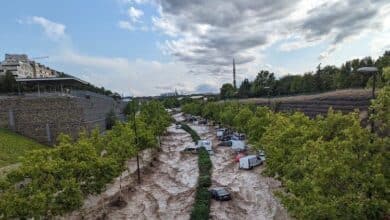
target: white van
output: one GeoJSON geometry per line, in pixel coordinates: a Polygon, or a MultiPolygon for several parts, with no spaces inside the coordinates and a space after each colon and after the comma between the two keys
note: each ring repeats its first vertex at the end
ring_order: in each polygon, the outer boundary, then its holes
{"type": "Polygon", "coordinates": [[[199,140],[197,144],[198,149],[199,148],[203,147],[207,150],[210,155],[214,154],[213,153],[212,145],[212,141],[210,140],[199,140]]]}
{"type": "Polygon", "coordinates": [[[239,163],[239,168],[242,169],[252,169],[254,167],[262,164],[262,162],[261,158],[260,158],[255,155],[251,155],[244,157],[240,158],[239,163]]]}
{"type": "Polygon", "coordinates": [[[218,128],[216,134],[218,139],[222,138],[226,129],[224,128],[220,128],[219,130],[218,128]]]}
{"type": "Polygon", "coordinates": [[[230,141],[229,145],[231,146],[232,150],[234,150],[236,152],[241,152],[246,150],[246,146],[244,141],[236,140],[230,140],[229,143],[230,141]]]}

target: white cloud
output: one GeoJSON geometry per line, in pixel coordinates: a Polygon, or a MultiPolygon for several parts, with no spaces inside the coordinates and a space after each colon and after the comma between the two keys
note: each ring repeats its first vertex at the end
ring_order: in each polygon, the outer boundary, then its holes
{"type": "MultiPolygon", "coordinates": [[[[129,20],[120,20],[118,23],[118,27],[127,30],[132,31],[139,30],[144,31],[148,31],[149,29],[140,19],[143,17],[144,13],[142,10],[138,9],[135,8],[131,6],[127,11],[127,15],[129,18],[129,20]]],[[[142,3],[141,1],[137,3],[142,3]]]]}
{"type": "Polygon", "coordinates": [[[134,22],[139,22],[139,20],[144,14],[143,10],[137,9],[131,6],[128,10],[128,12],[127,10],[128,15],[132,21],[132,22],[136,23],[134,22]]]}
{"type": "Polygon", "coordinates": [[[127,21],[119,21],[118,24],[119,27],[126,30],[130,30],[131,31],[135,29],[133,25],[131,23],[127,21]]]}
{"type": "Polygon", "coordinates": [[[68,48],[59,52],[59,54],[51,56],[53,61],[59,65],[65,67],[64,71],[79,77],[92,83],[127,95],[158,95],[164,92],[173,92],[176,88],[178,91],[190,93],[201,90],[204,91],[209,88],[213,91],[220,86],[218,81],[212,77],[202,77],[188,74],[189,70],[185,64],[181,62],[167,62],[151,61],[139,59],[135,60],[129,60],[125,58],[117,57],[104,57],[85,55],[68,48]],[[198,85],[204,84],[207,82],[208,87],[203,86],[199,87],[198,85]],[[83,73],[78,73],[82,70],[83,73]]]}
{"type": "MultiPolygon", "coordinates": [[[[248,70],[253,69],[254,63],[261,63],[263,55],[273,44],[280,42],[279,50],[287,51],[316,46],[320,44],[329,46],[321,53],[312,55],[324,59],[335,52],[341,44],[345,44],[356,38],[360,38],[365,32],[377,30],[381,26],[386,26],[384,20],[390,13],[383,13],[383,8],[390,5],[388,1],[382,0],[322,0],[318,1],[304,0],[293,1],[287,0],[260,0],[256,1],[250,0],[231,1],[221,0],[158,0],[160,16],[152,18],[154,27],[173,38],[162,43],[163,50],[191,66],[197,66],[196,73],[208,72],[217,76],[227,73],[231,67],[230,64],[232,57],[235,57],[239,66],[248,70]]],[[[384,46],[384,41],[378,39],[377,42],[384,46]]]]}
{"type": "Polygon", "coordinates": [[[45,34],[52,39],[57,40],[65,37],[66,36],[65,33],[66,26],[60,23],[57,23],[43,17],[38,16],[34,16],[27,19],[27,21],[28,24],[37,24],[41,26],[44,30],[45,34]]]}

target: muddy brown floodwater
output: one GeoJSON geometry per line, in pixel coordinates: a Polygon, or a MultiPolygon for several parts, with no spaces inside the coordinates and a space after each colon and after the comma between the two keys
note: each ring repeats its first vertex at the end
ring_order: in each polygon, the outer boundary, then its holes
{"type": "Polygon", "coordinates": [[[274,219],[290,219],[286,211],[280,203],[274,196],[272,191],[280,188],[280,183],[272,178],[262,176],[263,166],[256,167],[251,170],[239,170],[238,165],[234,160],[234,152],[228,147],[217,147],[218,141],[215,134],[214,128],[206,125],[198,125],[190,124],[191,127],[198,132],[202,139],[206,138],[213,140],[213,147],[215,154],[211,158],[213,164],[212,177],[212,187],[221,186],[227,187],[232,196],[232,200],[224,202],[212,200],[210,213],[211,219],[247,219],[251,220],[274,219]]]}
{"type": "MultiPolygon", "coordinates": [[[[114,208],[109,211],[107,219],[189,219],[192,206],[194,199],[198,173],[197,156],[190,154],[185,154],[181,152],[186,146],[193,144],[191,136],[181,129],[177,129],[172,124],[168,129],[168,134],[162,138],[162,149],[159,153],[155,165],[150,172],[142,177],[142,184],[134,187],[132,192],[125,196],[126,206],[119,208],[114,208]]],[[[175,119],[182,120],[180,115],[175,115],[175,119]]]]}

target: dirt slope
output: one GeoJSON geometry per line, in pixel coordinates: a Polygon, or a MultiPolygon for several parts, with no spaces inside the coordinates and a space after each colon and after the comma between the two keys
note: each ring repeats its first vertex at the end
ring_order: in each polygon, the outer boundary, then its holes
{"type": "Polygon", "coordinates": [[[211,139],[213,142],[213,146],[215,153],[211,158],[213,165],[212,181],[213,187],[218,186],[226,186],[232,194],[232,200],[227,202],[221,202],[213,200],[211,204],[211,219],[251,219],[261,220],[264,219],[289,219],[286,211],[272,193],[272,190],[280,187],[280,183],[272,178],[265,177],[261,175],[263,167],[257,167],[249,171],[238,169],[238,164],[233,161],[234,156],[232,151],[227,147],[218,147],[216,137],[212,127],[197,125],[189,125],[203,138],[211,139]]]}

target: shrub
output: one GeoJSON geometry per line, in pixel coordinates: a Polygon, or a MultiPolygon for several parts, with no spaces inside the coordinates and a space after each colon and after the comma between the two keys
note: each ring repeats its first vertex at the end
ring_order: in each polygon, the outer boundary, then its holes
{"type": "MultiPolygon", "coordinates": [[[[210,205],[210,197],[211,199],[210,193],[207,188],[211,186],[211,173],[212,163],[209,156],[208,151],[204,148],[200,148],[198,152],[198,165],[199,171],[198,184],[196,193],[195,200],[192,211],[190,217],[192,220],[196,220],[209,219],[210,205]]],[[[186,123],[181,123],[181,128],[190,134],[194,142],[196,142],[201,139],[198,134],[190,127],[186,123]]]]}

